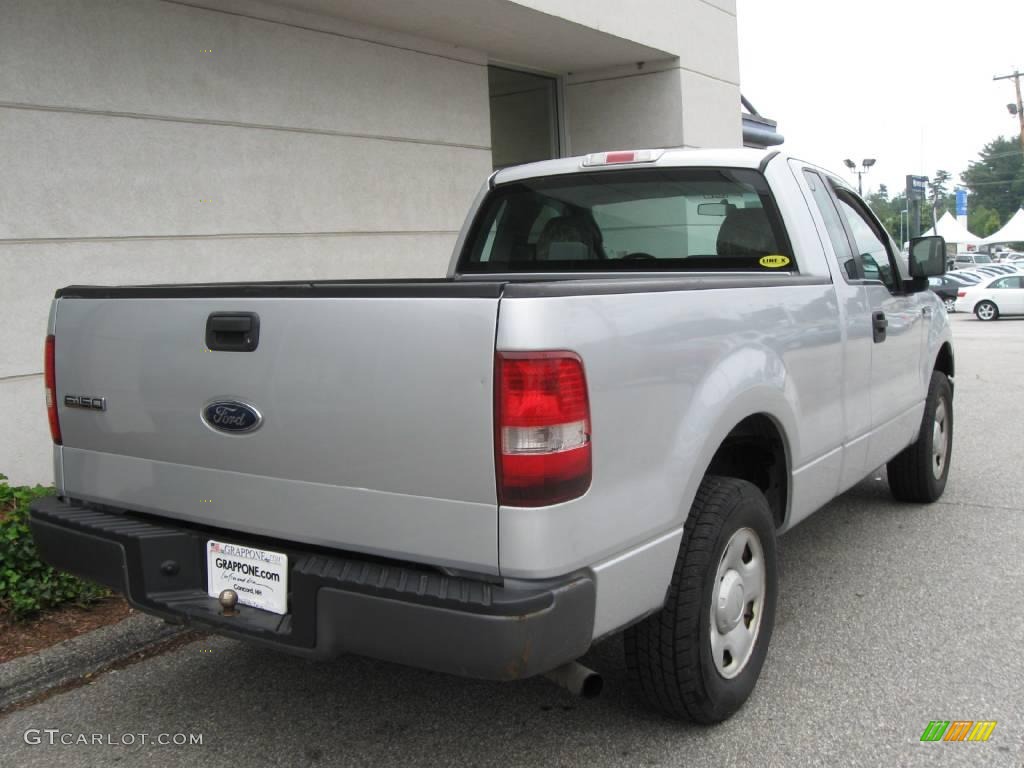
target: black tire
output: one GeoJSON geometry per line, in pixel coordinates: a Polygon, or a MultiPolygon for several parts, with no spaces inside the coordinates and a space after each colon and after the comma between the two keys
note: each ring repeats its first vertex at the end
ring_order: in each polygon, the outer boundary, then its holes
{"type": "Polygon", "coordinates": [[[998,319],[1000,315],[998,308],[992,301],[985,300],[978,303],[975,307],[974,312],[978,320],[985,321],[993,321],[998,319]],[[991,310],[991,315],[986,311],[989,307],[991,310]],[[982,314],[986,314],[987,316],[983,318],[982,314]]]}
{"type": "Polygon", "coordinates": [[[751,483],[735,478],[707,476],[702,482],[685,525],[683,539],[663,609],[625,631],[624,643],[627,668],[642,698],[654,708],[671,717],[706,724],[721,722],[736,712],[752,693],[764,661],[773,629],[777,589],[775,526],[771,510],[763,494],[751,483]],[[750,655],[731,680],[718,671],[712,655],[712,602],[721,560],[734,533],[749,528],[758,535],[764,560],[764,590],[763,603],[750,655]]]}
{"type": "Polygon", "coordinates": [[[934,371],[932,375],[918,439],[887,463],[888,482],[892,494],[897,500],[920,503],[932,503],[942,496],[947,481],[953,444],[953,424],[952,389],[948,377],[942,372],[934,371]],[[945,423],[938,436],[947,441],[940,472],[936,475],[937,455],[934,450],[936,433],[936,416],[940,403],[945,407],[945,423]]]}

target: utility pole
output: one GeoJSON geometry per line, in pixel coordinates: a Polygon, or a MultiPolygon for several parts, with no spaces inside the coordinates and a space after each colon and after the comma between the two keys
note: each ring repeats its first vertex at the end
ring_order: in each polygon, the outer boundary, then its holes
{"type": "Polygon", "coordinates": [[[992,80],[1002,80],[1013,79],[1015,84],[1016,96],[1016,104],[1007,105],[1010,112],[1017,115],[1020,125],[1020,143],[1023,152],[1024,150],[1024,102],[1022,102],[1022,96],[1020,79],[1024,74],[1016,69],[1013,74],[1001,76],[995,76],[992,80]]]}

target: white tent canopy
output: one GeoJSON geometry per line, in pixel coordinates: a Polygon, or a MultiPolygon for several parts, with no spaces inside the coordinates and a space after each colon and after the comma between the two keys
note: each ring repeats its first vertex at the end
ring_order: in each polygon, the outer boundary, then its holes
{"type": "MultiPolygon", "coordinates": [[[[944,238],[947,243],[962,244],[979,244],[983,242],[982,239],[972,234],[954,218],[950,212],[946,211],[938,221],[937,225],[938,235],[944,238]]],[[[935,234],[935,228],[931,228],[922,234],[922,236],[931,236],[935,234]]]]}
{"type": "Polygon", "coordinates": [[[985,238],[980,242],[983,244],[991,244],[1011,242],[1024,242],[1024,208],[1020,208],[1002,228],[993,234],[985,238]]]}

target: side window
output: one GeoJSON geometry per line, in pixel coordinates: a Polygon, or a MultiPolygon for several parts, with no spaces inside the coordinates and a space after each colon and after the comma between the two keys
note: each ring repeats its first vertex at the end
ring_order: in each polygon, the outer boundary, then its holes
{"type": "Polygon", "coordinates": [[[992,283],[989,287],[993,289],[999,289],[1016,288],[1020,287],[1020,281],[1018,277],[1005,277],[992,283]]]}
{"type": "Polygon", "coordinates": [[[856,251],[855,257],[859,262],[864,279],[881,281],[893,293],[897,293],[899,276],[885,236],[876,230],[877,226],[861,202],[853,195],[843,188],[834,188],[840,209],[854,238],[856,251]]]}
{"type": "Polygon", "coordinates": [[[810,170],[804,170],[804,176],[824,222],[826,230],[840,264],[842,265],[848,279],[860,279],[861,276],[838,212],[826,188],[823,180],[818,174],[810,170]]]}
{"type": "Polygon", "coordinates": [[[505,205],[504,202],[497,212],[493,219],[493,222],[488,232],[484,248],[484,256],[485,260],[489,257],[493,250],[494,241],[497,234],[498,227],[498,223],[504,212],[505,205]]]}

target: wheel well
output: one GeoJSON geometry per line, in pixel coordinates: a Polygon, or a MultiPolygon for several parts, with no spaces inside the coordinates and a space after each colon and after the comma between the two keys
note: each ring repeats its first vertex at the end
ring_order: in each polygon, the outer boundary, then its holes
{"type": "Polygon", "coordinates": [[[746,418],[734,427],[716,451],[707,470],[708,474],[719,475],[747,480],[757,486],[765,496],[771,509],[777,528],[783,524],[787,507],[788,475],[785,446],[781,433],[773,420],[766,415],[756,414],[746,418]]]}
{"type": "Polygon", "coordinates": [[[944,343],[940,349],[935,364],[935,370],[940,371],[950,378],[954,378],[954,359],[951,347],[949,343],[944,343]]]}

